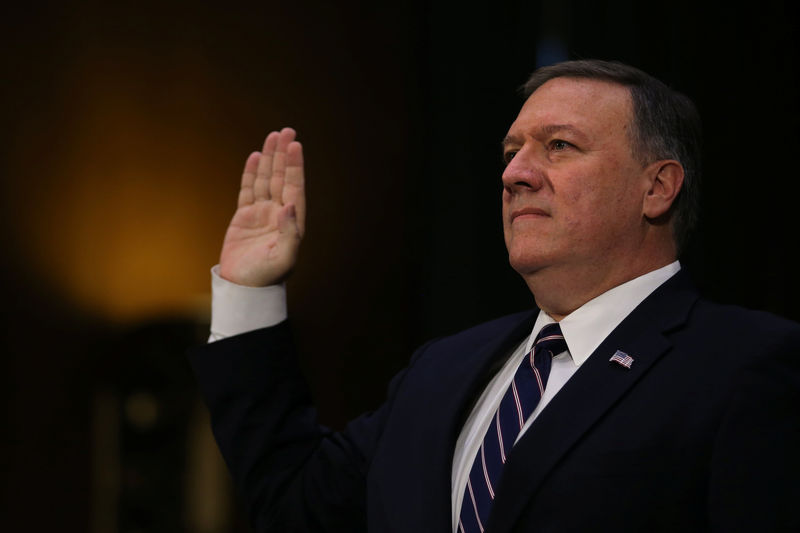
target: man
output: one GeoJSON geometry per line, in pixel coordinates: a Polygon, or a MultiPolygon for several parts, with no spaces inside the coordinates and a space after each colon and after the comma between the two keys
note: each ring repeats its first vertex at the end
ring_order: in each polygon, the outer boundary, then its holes
{"type": "Polygon", "coordinates": [[[257,531],[800,531],[799,493],[800,405],[800,326],[770,315],[711,304],[699,298],[675,259],[693,220],[697,182],[699,122],[691,102],[643,72],[619,63],[577,60],[539,69],[526,84],[527,99],[504,141],[503,222],[510,263],[529,286],[537,305],[533,311],[505,317],[423,346],[390,385],[386,404],[337,433],[318,427],[293,356],[281,284],[292,269],[304,231],[303,155],[291,128],[269,134],[262,152],[251,154],[245,166],[238,207],[227,233],[214,283],[213,342],[192,355],[219,445],[243,494],[257,531]]]}

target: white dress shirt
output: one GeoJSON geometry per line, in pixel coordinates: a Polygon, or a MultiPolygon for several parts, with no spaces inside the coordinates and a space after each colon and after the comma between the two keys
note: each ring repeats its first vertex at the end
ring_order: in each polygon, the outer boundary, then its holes
{"type": "Polygon", "coordinates": [[[238,285],[224,279],[219,274],[219,265],[215,265],[211,270],[212,278],[212,310],[209,343],[228,337],[266,327],[274,326],[286,319],[288,315],[285,285],[275,285],[264,287],[250,287],[238,285]]]}
{"type": "MultiPolygon", "coordinates": [[[[562,387],[606,337],[653,291],[680,270],[679,261],[675,262],[622,284],[594,298],[562,319],[559,323],[569,350],[554,356],[545,391],[538,405],[520,432],[518,439],[527,431],[535,419],[562,387]]],[[[521,361],[530,350],[539,331],[554,320],[541,310],[530,335],[518,345],[481,395],[464,425],[454,450],[451,485],[453,532],[457,531],[461,504],[469,473],[483,438],[503,397],[521,361]]],[[[287,318],[286,291],[283,285],[256,288],[240,286],[225,280],[219,276],[219,266],[212,267],[212,316],[209,342],[261,328],[276,325],[287,318]]]]}
{"type": "MultiPolygon", "coordinates": [[[[675,262],[615,287],[589,301],[562,319],[559,324],[569,350],[554,356],[545,390],[537,406],[519,433],[517,440],[528,430],[536,418],[580,366],[627,315],[658,287],[680,270],[679,261],[675,262]]],[[[546,325],[556,321],[541,310],[531,333],[511,354],[503,366],[490,382],[478,400],[462,429],[454,451],[451,484],[451,495],[453,532],[457,531],[461,505],[470,470],[494,415],[522,360],[531,349],[538,333],[546,325]]]]}

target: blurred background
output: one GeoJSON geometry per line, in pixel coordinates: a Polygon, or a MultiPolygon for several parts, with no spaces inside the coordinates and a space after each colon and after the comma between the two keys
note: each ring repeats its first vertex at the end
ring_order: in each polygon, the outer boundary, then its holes
{"type": "Polygon", "coordinates": [[[2,502],[4,530],[108,533],[249,531],[214,443],[183,352],[208,337],[210,272],[235,205],[241,166],[269,130],[292,124],[306,150],[309,220],[300,265],[289,284],[289,304],[302,359],[324,423],[334,426],[380,403],[388,379],[424,340],[530,306],[533,299],[507,264],[500,222],[500,142],[523,101],[516,90],[536,66],[570,58],[620,59],[648,71],[695,99],[705,123],[705,176],[702,221],[683,260],[696,282],[712,299],[765,309],[799,321],[798,196],[797,22],[786,0],[757,2],[499,1],[476,6],[439,0],[395,2],[229,2],[221,4],[145,0],[137,2],[42,2],[5,8],[0,28],[3,55],[0,208],[2,321],[0,387],[2,394],[2,502]]]}

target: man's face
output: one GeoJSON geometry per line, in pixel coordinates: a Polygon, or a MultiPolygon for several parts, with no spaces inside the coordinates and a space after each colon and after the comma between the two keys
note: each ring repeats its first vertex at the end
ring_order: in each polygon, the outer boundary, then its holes
{"type": "Polygon", "coordinates": [[[528,98],[504,140],[504,155],[507,165],[503,174],[503,218],[505,239],[512,267],[524,276],[549,267],[566,267],[569,272],[591,272],[632,258],[643,236],[644,222],[642,201],[648,187],[641,165],[632,156],[629,134],[632,112],[629,90],[623,86],[595,80],[571,78],[556,78],[545,83],[528,98]]]}

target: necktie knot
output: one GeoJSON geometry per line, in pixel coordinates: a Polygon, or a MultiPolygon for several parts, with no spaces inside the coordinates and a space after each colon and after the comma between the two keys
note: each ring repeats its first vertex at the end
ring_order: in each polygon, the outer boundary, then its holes
{"type": "Polygon", "coordinates": [[[559,354],[567,349],[567,345],[558,323],[552,323],[546,325],[541,329],[536,338],[534,343],[533,350],[534,354],[549,352],[551,357],[559,354]]]}

